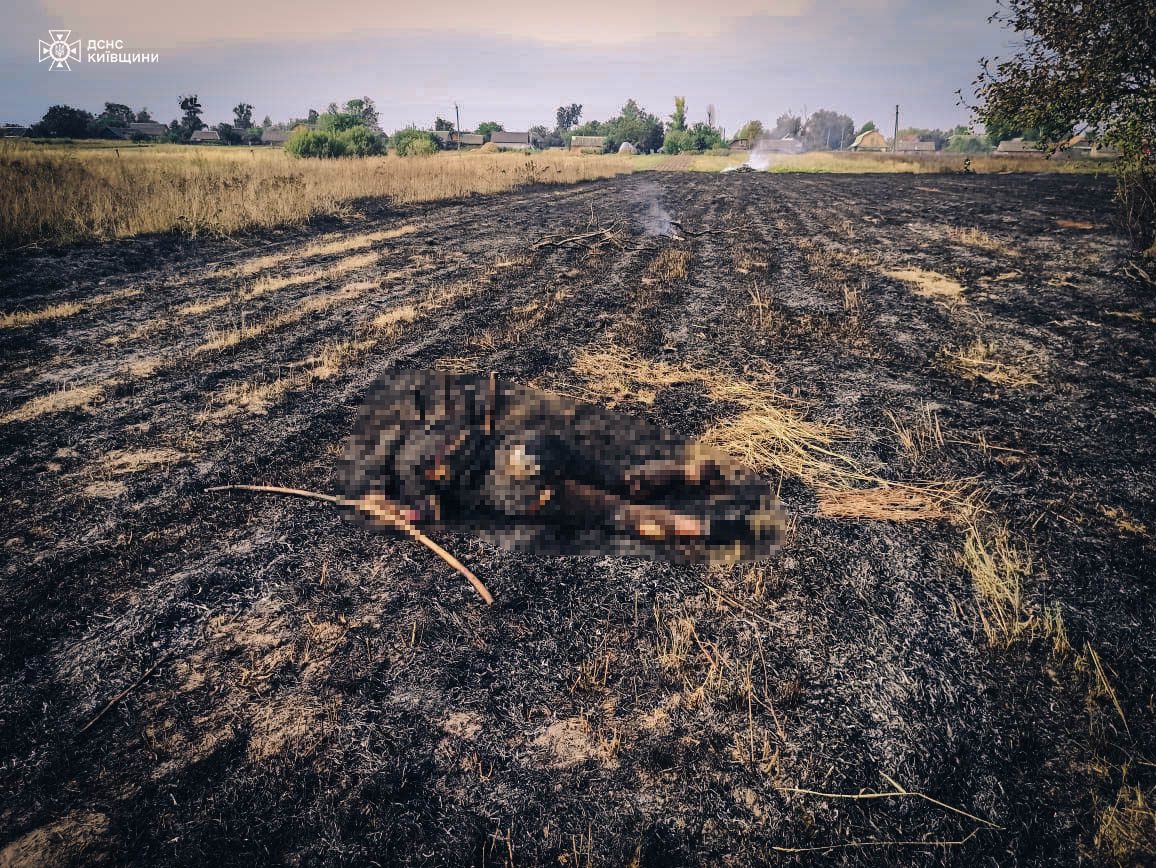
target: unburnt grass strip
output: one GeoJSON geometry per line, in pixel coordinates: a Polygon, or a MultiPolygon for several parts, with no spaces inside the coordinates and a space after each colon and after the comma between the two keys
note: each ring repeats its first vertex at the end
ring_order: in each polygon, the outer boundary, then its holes
{"type": "Polygon", "coordinates": [[[29,311],[16,311],[0,315],[0,328],[10,329],[34,325],[41,322],[65,318],[118,301],[135,297],[141,295],[141,290],[136,288],[129,288],[97,295],[78,301],[60,303],[29,311]]]}

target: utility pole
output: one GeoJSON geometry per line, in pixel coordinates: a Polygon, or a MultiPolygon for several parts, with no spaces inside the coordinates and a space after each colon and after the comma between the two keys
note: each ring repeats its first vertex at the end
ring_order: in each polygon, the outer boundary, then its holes
{"type": "Polygon", "coordinates": [[[893,152],[897,152],[898,140],[899,116],[899,105],[897,104],[896,106],[894,128],[893,147],[893,152]]]}
{"type": "Polygon", "coordinates": [[[455,101],[455,132],[457,140],[457,150],[460,151],[462,143],[461,141],[460,120],[460,112],[458,104],[455,101]]]}

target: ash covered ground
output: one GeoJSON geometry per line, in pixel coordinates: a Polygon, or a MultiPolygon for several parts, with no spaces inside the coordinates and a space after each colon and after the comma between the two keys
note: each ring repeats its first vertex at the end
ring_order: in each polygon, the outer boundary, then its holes
{"type": "Polygon", "coordinates": [[[1113,838],[1110,813],[1130,786],[1152,794],[1154,753],[1156,297],[1127,269],[1127,244],[1113,231],[1109,183],[1078,176],[829,176],[652,174],[400,210],[364,202],[359,217],[235,240],[155,238],[7,254],[0,266],[3,310],[41,313],[0,330],[0,519],[5,527],[0,599],[0,864],[422,865],[1095,864],[1151,858],[1113,838]],[[685,436],[727,441],[728,421],[782,406],[805,430],[831,433],[795,462],[769,434],[757,452],[793,518],[785,546],[766,562],[725,568],[510,553],[464,535],[441,540],[485,581],[498,600],[485,608],[458,575],[411,542],[354,526],[320,503],[203,492],[212,484],[269,483],[332,491],[338,454],[369,384],[387,371],[413,368],[488,373],[634,413],[685,436]],[[885,520],[836,485],[822,463],[864,472],[863,487],[948,480],[969,498],[885,520]],[[1014,572],[1019,600],[985,598],[965,552],[973,530],[996,566],[1014,572]],[[931,797],[838,798],[899,788],[931,797]]]}

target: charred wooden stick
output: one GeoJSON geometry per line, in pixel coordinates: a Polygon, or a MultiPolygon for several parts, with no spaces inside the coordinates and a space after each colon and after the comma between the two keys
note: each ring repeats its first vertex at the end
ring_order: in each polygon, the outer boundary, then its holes
{"type": "Polygon", "coordinates": [[[680,222],[676,220],[670,220],[670,225],[679,229],[685,235],[693,237],[699,237],[714,234],[732,234],[744,231],[737,228],[723,229],[725,228],[714,228],[697,231],[688,229],[680,222]]]}
{"type": "Polygon", "coordinates": [[[482,582],[454,556],[412,524],[401,507],[381,495],[372,494],[356,500],[301,489],[273,486],[245,485],[228,485],[207,488],[206,492],[237,490],[260,492],[305,498],[353,508],[372,519],[390,526],[405,533],[438,556],[465,578],[488,605],[492,605],[495,599],[482,582]]]}
{"type": "Polygon", "coordinates": [[[172,652],[165,653],[143,672],[134,682],[114,696],[100,711],[78,730],[78,734],[82,734],[88,730],[104,717],[106,713],[138,687],[170,657],[172,652]]]}
{"type": "Polygon", "coordinates": [[[602,228],[589,232],[562,238],[550,238],[542,239],[533,246],[535,250],[547,247],[560,247],[593,239],[601,236],[604,240],[610,240],[619,224],[615,223],[608,227],[602,228]]]}

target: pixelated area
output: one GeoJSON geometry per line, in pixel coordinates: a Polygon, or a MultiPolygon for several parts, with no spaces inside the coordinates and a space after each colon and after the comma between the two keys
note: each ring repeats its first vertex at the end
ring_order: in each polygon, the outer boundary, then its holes
{"type": "MultiPolygon", "coordinates": [[[[345,496],[355,500],[376,493],[400,504],[406,518],[424,528],[476,533],[507,548],[550,555],[606,554],[690,562],[729,562],[766,557],[781,543],[786,520],[768,483],[721,453],[687,441],[635,417],[493,377],[410,371],[386,375],[370,389],[361,415],[346,445],[339,474],[345,496]]],[[[359,515],[357,520],[373,525],[373,520],[359,515]]]]}

